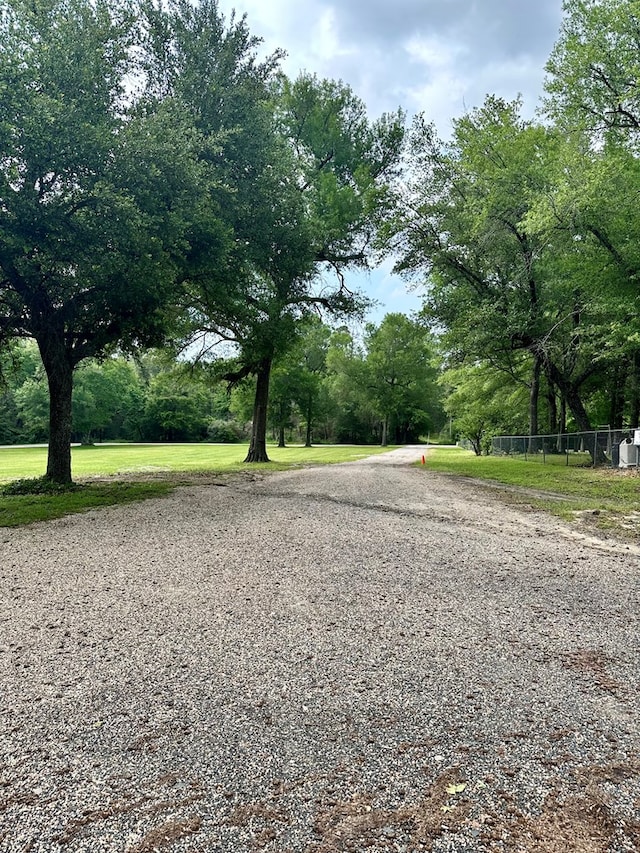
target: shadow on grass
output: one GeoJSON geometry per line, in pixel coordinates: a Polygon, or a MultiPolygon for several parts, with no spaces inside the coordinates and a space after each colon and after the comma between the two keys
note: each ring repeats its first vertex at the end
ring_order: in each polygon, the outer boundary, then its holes
{"type": "Polygon", "coordinates": [[[88,510],[94,508],[133,502],[168,495],[178,484],[167,479],[144,482],[128,482],[116,481],[91,484],[74,484],[70,488],[42,490],[38,493],[23,493],[6,494],[0,492],[0,527],[14,527],[40,521],[45,521],[88,510]]]}

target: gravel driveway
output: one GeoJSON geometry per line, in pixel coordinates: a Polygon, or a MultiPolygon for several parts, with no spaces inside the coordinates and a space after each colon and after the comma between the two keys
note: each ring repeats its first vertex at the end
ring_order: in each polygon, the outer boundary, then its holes
{"type": "Polygon", "coordinates": [[[410,448],[365,461],[180,488],[167,498],[92,512],[22,529],[0,531],[0,850],[4,853],[139,853],[193,851],[312,853],[344,851],[527,851],[560,853],[640,850],[640,700],[640,557],[623,547],[575,537],[553,518],[507,505],[491,490],[408,466],[424,451],[410,448]]]}

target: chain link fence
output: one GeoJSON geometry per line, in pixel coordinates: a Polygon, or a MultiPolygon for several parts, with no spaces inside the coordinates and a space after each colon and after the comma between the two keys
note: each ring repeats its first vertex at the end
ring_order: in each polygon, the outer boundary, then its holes
{"type": "Polygon", "coordinates": [[[619,430],[603,427],[594,431],[530,436],[496,436],[492,438],[491,453],[499,455],[507,455],[529,461],[539,461],[543,463],[571,465],[610,465],[616,468],[621,462],[627,466],[637,466],[640,461],[639,448],[634,445],[635,430],[630,428],[619,430]]]}

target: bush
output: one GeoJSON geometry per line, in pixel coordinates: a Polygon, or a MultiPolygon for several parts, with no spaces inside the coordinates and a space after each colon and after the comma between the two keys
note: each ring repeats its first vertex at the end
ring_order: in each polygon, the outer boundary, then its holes
{"type": "Polygon", "coordinates": [[[215,419],[209,422],[207,430],[207,439],[212,442],[227,443],[236,443],[242,441],[245,437],[244,431],[241,425],[234,421],[230,421],[221,419],[215,419]]]}

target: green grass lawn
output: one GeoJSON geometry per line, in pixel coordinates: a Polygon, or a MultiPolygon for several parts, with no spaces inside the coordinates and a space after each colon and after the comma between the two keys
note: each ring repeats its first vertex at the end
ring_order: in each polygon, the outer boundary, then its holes
{"type": "MultiPolygon", "coordinates": [[[[178,484],[198,474],[226,474],[245,470],[271,471],[306,465],[328,464],[355,460],[393,449],[367,446],[315,446],[311,448],[293,446],[281,449],[274,446],[267,449],[272,463],[246,465],[242,463],[247,451],[246,445],[178,444],[121,445],[105,444],[72,448],[72,467],[74,479],[82,486],[79,490],[54,494],[18,495],[0,495],[0,526],[13,526],[57,517],[99,506],[128,502],[166,494],[178,484]]],[[[46,469],[47,447],[0,447],[0,484],[20,479],[41,477],[46,469]]]]}
{"type": "MultiPolygon", "coordinates": [[[[110,475],[162,472],[217,472],[241,470],[247,467],[243,463],[247,450],[247,445],[193,444],[100,444],[91,446],[72,447],[72,469],[74,479],[110,475]]],[[[354,460],[393,449],[367,446],[315,446],[311,448],[296,446],[279,449],[275,445],[267,447],[272,464],[249,466],[266,469],[294,465],[331,463],[354,460]]],[[[47,447],[0,447],[0,483],[20,478],[43,476],[46,469],[47,447]]]]}
{"type": "Polygon", "coordinates": [[[471,452],[456,448],[441,449],[431,448],[426,457],[426,469],[457,475],[487,480],[515,487],[522,490],[532,490],[551,494],[528,494],[524,491],[522,495],[527,502],[566,518],[572,517],[577,511],[591,510],[605,512],[608,517],[601,519],[601,526],[607,526],[611,521],[612,515],[628,514],[640,511],[640,477],[632,470],[568,466],[559,464],[545,464],[502,456],[477,457],[471,452]]]}

